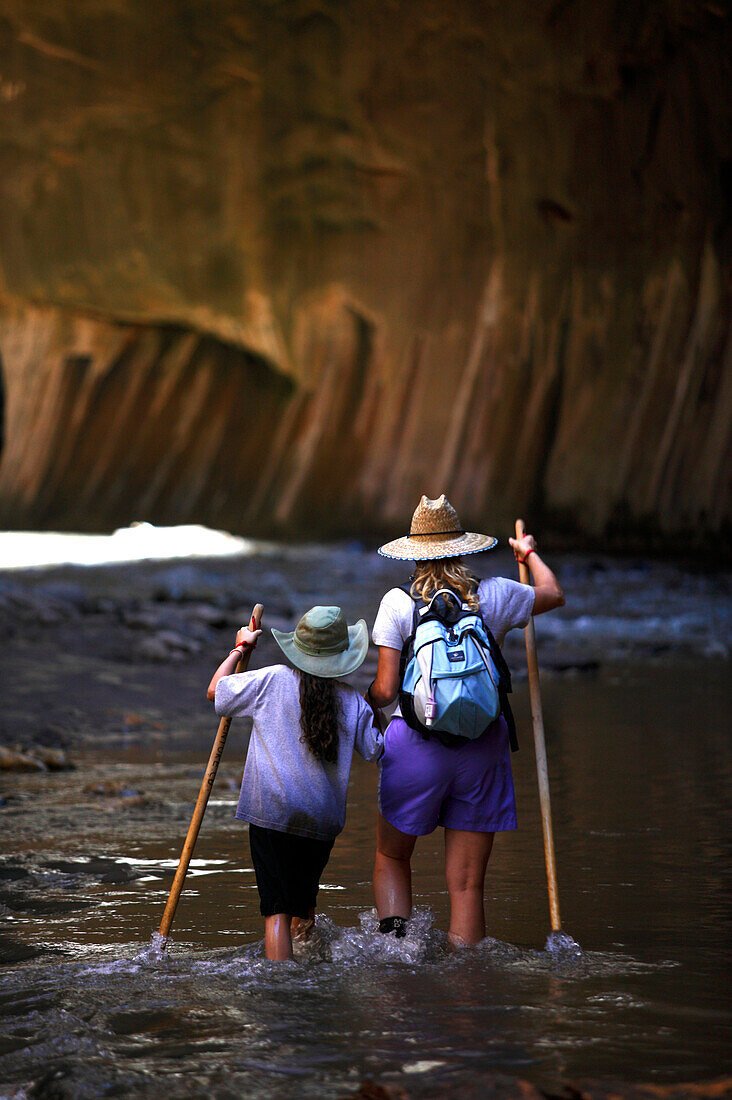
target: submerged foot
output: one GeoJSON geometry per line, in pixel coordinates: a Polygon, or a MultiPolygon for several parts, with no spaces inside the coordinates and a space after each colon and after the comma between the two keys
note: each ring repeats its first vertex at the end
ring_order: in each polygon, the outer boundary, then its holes
{"type": "Polygon", "coordinates": [[[406,919],[400,916],[392,916],[379,921],[379,932],[383,934],[394,934],[396,938],[406,938],[406,919]]]}
{"type": "Polygon", "coordinates": [[[314,918],[304,920],[296,918],[292,920],[291,929],[291,933],[293,944],[307,942],[311,937],[315,924],[314,918]]]}
{"type": "Polygon", "coordinates": [[[475,945],[458,934],[453,932],[448,932],[447,939],[451,948],[455,950],[460,950],[475,945]]]}

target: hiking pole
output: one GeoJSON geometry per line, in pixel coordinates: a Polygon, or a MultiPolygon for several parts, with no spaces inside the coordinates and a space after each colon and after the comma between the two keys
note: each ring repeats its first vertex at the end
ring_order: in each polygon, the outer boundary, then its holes
{"type": "MultiPolygon", "coordinates": [[[[216,776],[231,722],[231,717],[222,717],[220,721],[198,797],[169,896],[163,915],[159,930],[159,936],[166,941],[173,921],[180,895],[210,795],[216,776]]],[[[249,629],[255,630],[259,628],[264,609],[260,603],[253,608],[249,629]]],[[[246,671],[252,650],[247,648],[243,653],[236,669],[237,673],[246,671]]],[[[163,941],[162,948],[167,945],[163,941]]]]}
{"type": "MultiPolygon", "coordinates": [[[[542,823],[552,932],[561,932],[561,926],[555,858],[547,762],[534,624],[532,616],[525,629],[525,639],[530,692],[530,698],[542,823]]],[[[527,563],[519,561],[519,575],[522,583],[531,585],[530,572],[527,563]]],[[[523,520],[517,518],[515,528],[517,540],[523,538],[526,532],[523,520]]]]}

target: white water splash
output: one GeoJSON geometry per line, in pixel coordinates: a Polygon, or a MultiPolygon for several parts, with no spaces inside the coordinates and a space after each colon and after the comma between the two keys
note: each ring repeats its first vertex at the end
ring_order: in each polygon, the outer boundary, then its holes
{"type": "Polygon", "coordinates": [[[160,969],[167,969],[170,964],[170,957],[167,951],[168,938],[155,931],[151,936],[150,943],[141,951],[131,957],[117,957],[108,961],[84,967],[79,970],[79,976],[110,976],[118,974],[136,974],[147,968],[160,969]]]}
{"type": "Polygon", "coordinates": [[[424,962],[438,953],[436,938],[432,932],[433,914],[429,908],[416,908],[407,923],[405,937],[397,938],[392,934],[379,933],[379,921],[375,908],[359,914],[360,928],[338,928],[333,924],[335,934],[330,938],[329,950],[331,959],[335,962],[395,962],[413,964],[424,962]]]}
{"type": "Polygon", "coordinates": [[[162,935],[158,932],[153,932],[149,946],[136,957],[136,961],[156,966],[165,965],[169,964],[169,956],[167,951],[168,937],[162,935]]]}
{"type": "Polygon", "coordinates": [[[568,934],[562,931],[554,930],[548,935],[545,947],[545,951],[563,959],[578,959],[583,957],[583,953],[579,944],[568,934]]]}

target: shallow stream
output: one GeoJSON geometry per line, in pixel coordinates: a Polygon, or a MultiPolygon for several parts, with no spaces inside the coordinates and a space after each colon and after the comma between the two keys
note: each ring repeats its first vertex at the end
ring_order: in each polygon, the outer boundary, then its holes
{"type": "MultiPolygon", "coordinates": [[[[446,947],[447,906],[439,832],[418,842],[414,865],[417,909],[404,942],[376,934],[371,895],[376,769],[358,760],[353,773],[347,824],[324,875],[316,942],[305,957],[290,964],[270,964],[262,957],[262,929],[245,828],[233,818],[247,731],[234,723],[166,954],[151,949],[209,749],[207,706],[172,730],[150,721],[143,734],[80,740],[69,749],[77,770],[5,775],[0,820],[0,1096],[155,1096],[342,1097],[367,1077],[416,1097],[491,1096],[503,1077],[524,1079],[550,1092],[580,1078],[667,1082],[698,1080],[732,1071],[729,991],[729,863],[731,750],[729,724],[727,585],[676,569],[565,558],[559,571],[569,602],[555,620],[539,622],[540,655],[547,654],[543,687],[563,924],[583,949],[581,958],[544,951],[549,922],[526,684],[516,676],[515,708],[523,747],[514,758],[520,829],[497,837],[486,888],[489,937],[477,949],[451,954],[446,947]]],[[[393,578],[384,564],[371,568],[357,549],[311,550],[349,592],[342,602],[373,620],[378,594],[393,578]]],[[[312,574],[308,560],[230,562],[228,570],[259,568],[275,590],[277,573],[295,604],[307,606],[312,574]]],[[[74,583],[111,593],[121,574],[74,574],[74,583]]],[[[8,710],[21,712],[17,665],[8,710]]],[[[520,635],[509,646],[513,667],[521,667],[520,635]]]]}

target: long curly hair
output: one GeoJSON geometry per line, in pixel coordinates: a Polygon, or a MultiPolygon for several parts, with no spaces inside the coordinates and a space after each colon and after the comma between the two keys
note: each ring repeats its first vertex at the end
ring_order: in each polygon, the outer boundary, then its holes
{"type": "Polygon", "coordinates": [[[336,763],[338,758],[339,736],[339,721],[341,710],[336,683],[333,679],[315,676],[298,669],[299,685],[301,740],[317,759],[325,763],[336,763]]]}
{"type": "Polygon", "coordinates": [[[413,597],[428,602],[439,589],[446,587],[456,592],[472,611],[479,611],[479,602],[477,592],[479,578],[463,564],[460,557],[450,557],[416,562],[410,591],[413,597]]]}

